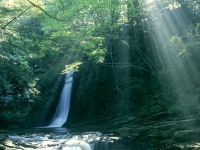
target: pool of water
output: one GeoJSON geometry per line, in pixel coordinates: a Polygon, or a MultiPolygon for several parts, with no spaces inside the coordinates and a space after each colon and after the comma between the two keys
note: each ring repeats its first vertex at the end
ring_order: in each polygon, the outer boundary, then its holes
{"type": "Polygon", "coordinates": [[[78,129],[58,128],[34,128],[30,129],[25,129],[5,130],[1,130],[0,133],[0,150],[2,149],[6,149],[12,150],[16,149],[29,150],[33,149],[48,150],[116,150],[120,149],[121,150],[125,149],[125,148],[122,143],[122,139],[119,137],[113,134],[106,134],[99,131],[88,131],[88,129],[78,129]]]}

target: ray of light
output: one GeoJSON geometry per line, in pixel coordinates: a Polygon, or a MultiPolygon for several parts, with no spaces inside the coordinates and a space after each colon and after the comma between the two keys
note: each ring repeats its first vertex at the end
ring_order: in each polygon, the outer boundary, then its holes
{"type": "Polygon", "coordinates": [[[197,83],[199,79],[198,75],[199,73],[197,56],[200,56],[198,51],[198,47],[199,43],[198,38],[195,32],[196,28],[196,23],[200,22],[200,20],[197,14],[199,14],[199,9],[195,10],[194,8],[198,6],[195,2],[186,1],[187,4],[183,4],[176,1],[165,1],[167,2],[154,1],[152,0],[151,2],[147,1],[144,6],[144,10],[146,10],[148,15],[148,21],[147,23],[149,27],[149,33],[152,38],[151,42],[155,43],[154,44],[153,49],[155,55],[160,55],[160,63],[164,64],[160,71],[166,75],[168,79],[170,85],[174,91],[177,90],[177,98],[184,93],[186,96],[186,92],[190,91],[190,94],[200,87],[200,85],[197,83]],[[188,11],[193,11],[192,16],[188,11]],[[158,52],[156,53],[154,49],[157,49],[158,52]],[[188,8],[185,11],[184,7],[188,8]]]}

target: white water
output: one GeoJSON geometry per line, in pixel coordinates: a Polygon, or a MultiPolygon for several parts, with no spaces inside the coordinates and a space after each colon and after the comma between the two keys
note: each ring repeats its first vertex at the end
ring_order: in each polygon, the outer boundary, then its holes
{"type": "MultiPolygon", "coordinates": [[[[99,132],[84,132],[79,134],[73,133],[52,133],[48,134],[40,133],[39,134],[35,133],[33,134],[27,133],[23,135],[21,133],[20,135],[16,134],[11,135],[7,136],[7,138],[4,144],[5,147],[16,149],[23,149],[30,150],[34,149],[43,150],[117,150],[115,149],[121,146],[116,142],[121,139],[119,138],[121,137],[116,137],[112,135],[104,134],[103,134],[99,132]]],[[[121,150],[125,149],[122,146],[121,150]]]]}
{"type": "Polygon", "coordinates": [[[65,84],[62,91],[58,106],[57,107],[56,113],[55,114],[52,120],[52,122],[46,127],[61,127],[67,120],[70,107],[71,91],[72,87],[73,77],[72,78],[73,71],[71,71],[67,74],[66,75],[65,80],[65,84]]]}

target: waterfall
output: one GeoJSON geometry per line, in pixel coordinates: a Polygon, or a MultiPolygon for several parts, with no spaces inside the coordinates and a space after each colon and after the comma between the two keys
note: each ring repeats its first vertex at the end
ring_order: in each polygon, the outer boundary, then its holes
{"type": "Polygon", "coordinates": [[[66,122],[68,117],[68,113],[70,108],[71,90],[72,88],[73,76],[72,78],[73,71],[70,71],[70,72],[66,74],[65,79],[65,84],[62,91],[60,98],[59,103],[57,107],[56,112],[51,122],[48,126],[49,127],[60,127],[66,122]]]}

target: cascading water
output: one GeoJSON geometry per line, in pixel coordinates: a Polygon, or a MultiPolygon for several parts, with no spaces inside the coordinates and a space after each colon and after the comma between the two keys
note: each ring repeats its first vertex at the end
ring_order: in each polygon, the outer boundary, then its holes
{"type": "MultiPolygon", "coordinates": [[[[125,149],[121,143],[121,138],[113,135],[111,134],[103,134],[99,132],[84,132],[79,134],[75,133],[51,133],[47,134],[41,133],[32,133],[21,135],[23,134],[10,134],[9,136],[5,135],[0,135],[6,138],[5,142],[3,142],[3,145],[5,149],[23,149],[30,150],[34,149],[45,150],[125,150],[125,149]]],[[[1,142],[0,144],[0,149],[1,147],[1,142]]]]}
{"type": "Polygon", "coordinates": [[[73,76],[72,78],[73,71],[70,71],[70,72],[66,74],[65,79],[65,84],[62,91],[58,106],[57,107],[56,113],[55,114],[52,120],[52,122],[46,127],[60,127],[66,122],[68,117],[68,113],[70,108],[71,90],[72,88],[73,76]]]}

